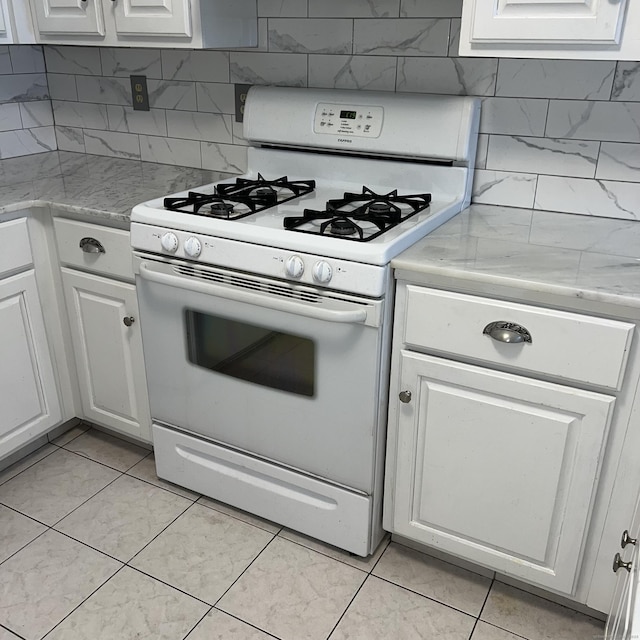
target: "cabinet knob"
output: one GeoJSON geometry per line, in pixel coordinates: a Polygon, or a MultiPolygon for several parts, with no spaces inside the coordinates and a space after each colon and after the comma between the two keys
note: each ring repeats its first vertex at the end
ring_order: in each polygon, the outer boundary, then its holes
{"type": "Polygon", "coordinates": [[[631,572],[632,562],[623,562],[620,554],[616,553],[614,557],[613,566],[613,572],[616,573],[620,568],[624,568],[629,572],[631,572]]]}
{"type": "Polygon", "coordinates": [[[625,530],[622,535],[621,542],[621,547],[624,549],[628,544],[635,545],[636,545],[637,541],[637,538],[631,538],[629,534],[628,530],[625,530]]]}
{"type": "Polygon", "coordinates": [[[82,251],[86,253],[105,253],[104,247],[99,241],[94,238],[90,237],[84,237],[79,241],[79,246],[82,251]]]}
{"type": "Polygon", "coordinates": [[[406,404],[411,402],[411,400],[412,396],[411,391],[401,391],[399,394],[399,398],[401,402],[406,404]]]}
{"type": "Polygon", "coordinates": [[[485,326],[483,334],[488,335],[493,339],[499,342],[508,343],[532,343],[532,337],[529,331],[524,327],[520,325],[506,321],[495,321],[485,326]]]}
{"type": "Polygon", "coordinates": [[[135,322],[135,318],[133,317],[126,317],[122,319],[125,326],[130,327],[135,322]]]}

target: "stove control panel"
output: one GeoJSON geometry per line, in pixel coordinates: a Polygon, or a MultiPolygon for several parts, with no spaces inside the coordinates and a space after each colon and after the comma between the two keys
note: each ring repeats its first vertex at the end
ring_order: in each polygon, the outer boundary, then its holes
{"type": "Polygon", "coordinates": [[[319,103],[316,108],[314,123],[314,132],[320,134],[328,134],[338,136],[342,136],[375,138],[379,137],[382,130],[384,115],[384,107],[372,106],[344,105],[325,103],[319,103]]]}
{"type": "Polygon", "coordinates": [[[171,232],[165,232],[161,237],[161,245],[164,250],[170,253],[174,253],[177,251],[179,244],[178,238],[175,233],[171,232]]]}

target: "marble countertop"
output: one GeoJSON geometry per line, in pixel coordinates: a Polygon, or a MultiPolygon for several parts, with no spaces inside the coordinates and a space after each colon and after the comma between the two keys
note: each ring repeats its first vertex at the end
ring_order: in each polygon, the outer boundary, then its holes
{"type": "Polygon", "coordinates": [[[473,205],[394,259],[392,265],[400,277],[407,278],[410,272],[421,275],[421,281],[428,282],[429,276],[451,277],[480,285],[495,285],[544,294],[552,294],[589,301],[626,306],[640,309],[640,226],[639,222],[487,205],[473,205]]]}
{"type": "Polygon", "coordinates": [[[0,161],[0,214],[36,206],[53,206],[58,210],[125,223],[129,222],[131,207],[141,202],[188,188],[222,179],[229,178],[230,174],[190,168],[67,152],[57,151],[8,159],[0,161]]]}

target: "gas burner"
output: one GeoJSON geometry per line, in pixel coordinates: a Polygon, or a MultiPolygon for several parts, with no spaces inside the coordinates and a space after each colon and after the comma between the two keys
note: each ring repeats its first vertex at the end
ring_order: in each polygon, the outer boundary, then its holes
{"type": "Polygon", "coordinates": [[[397,189],[381,196],[367,187],[363,187],[361,194],[345,193],[343,198],[328,200],[324,211],[304,209],[302,216],[286,217],[283,222],[284,228],[305,233],[336,236],[345,239],[365,242],[373,239],[427,208],[431,201],[431,194],[398,195],[397,189]]]}
{"type": "Polygon", "coordinates": [[[339,236],[347,236],[356,234],[358,230],[356,225],[352,221],[347,218],[335,218],[330,220],[329,227],[330,233],[339,236]]]}
{"type": "Polygon", "coordinates": [[[289,180],[286,176],[273,180],[267,180],[259,172],[257,179],[237,178],[234,183],[224,183],[216,186],[216,190],[218,194],[226,198],[247,197],[264,204],[263,208],[286,202],[297,197],[313,192],[315,185],[315,180],[289,180]]]}
{"type": "Polygon", "coordinates": [[[209,212],[212,217],[229,218],[234,211],[234,206],[230,203],[220,200],[214,202],[210,205],[209,212]]]}

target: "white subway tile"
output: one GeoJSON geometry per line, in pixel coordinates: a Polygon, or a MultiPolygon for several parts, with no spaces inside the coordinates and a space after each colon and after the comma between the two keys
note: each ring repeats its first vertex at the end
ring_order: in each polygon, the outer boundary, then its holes
{"type": "Polygon", "coordinates": [[[493,95],[495,87],[497,60],[490,58],[398,58],[397,90],[401,91],[457,95],[472,95],[476,96],[493,95]]]}
{"type": "Polygon", "coordinates": [[[211,170],[222,171],[233,173],[244,173],[247,168],[247,147],[235,145],[201,142],[202,156],[202,168],[211,170]]]}
{"type": "Polygon", "coordinates": [[[179,50],[163,49],[161,53],[162,63],[162,77],[166,80],[177,80],[211,82],[229,82],[229,53],[224,51],[198,50],[179,50]]]}
{"type": "Polygon", "coordinates": [[[258,15],[262,17],[307,17],[307,0],[258,0],[258,15]]]}
{"type": "Polygon", "coordinates": [[[62,101],[54,100],[52,102],[55,124],[63,126],[108,130],[107,108],[105,105],[62,101]]]}
{"type": "Polygon", "coordinates": [[[55,125],[55,129],[57,144],[59,150],[85,153],[84,136],[82,128],[62,126],[55,125]]]}
{"type": "Polygon", "coordinates": [[[151,108],[158,108],[188,110],[196,111],[197,107],[195,83],[189,82],[162,80],[157,80],[153,79],[148,81],[149,100],[151,108]]]}
{"type": "Polygon", "coordinates": [[[456,57],[459,55],[460,37],[461,23],[461,19],[455,18],[451,20],[450,33],[449,37],[448,56],[451,57],[456,57]]]}
{"type": "Polygon", "coordinates": [[[450,21],[445,19],[356,19],[354,23],[354,53],[365,54],[413,56],[447,56],[450,21]]]}
{"type": "Polygon", "coordinates": [[[138,135],[118,132],[90,130],[84,129],[84,138],[86,153],[90,154],[131,159],[140,159],[140,146],[138,135]]]}
{"type": "Polygon", "coordinates": [[[235,90],[233,84],[221,83],[200,83],[196,83],[197,110],[201,112],[206,112],[235,114],[235,90]]]}
{"type": "Polygon", "coordinates": [[[140,135],[140,142],[141,156],[144,161],[175,165],[201,168],[202,164],[200,149],[200,143],[193,140],[185,140],[162,137],[140,135]]]}
{"type": "Polygon", "coordinates": [[[601,145],[596,174],[596,178],[614,180],[640,182],[640,144],[603,142],[601,145]]]}
{"type": "Polygon", "coordinates": [[[307,56],[303,54],[263,53],[231,52],[230,59],[231,82],[235,83],[258,84],[262,85],[269,84],[282,84],[288,86],[307,86],[307,56]]]}
{"type": "Polygon", "coordinates": [[[84,75],[99,75],[102,73],[100,56],[100,49],[96,47],[62,46],[53,45],[45,45],[44,51],[47,73],[64,73],[84,75]]]}
{"type": "Polygon", "coordinates": [[[203,141],[230,143],[233,141],[231,116],[219,114],[178,111],[166,111],[168,135],[173,138],[189,139],[203,141]]]}
{"type": "Polygon", "coordinates": [[[614,218],[634,220],[640,220],[640,211],[637,206],[640,201],[640,183],[635,183],[548,176],[540,175],[535,201],[535,208],[539,209],[614,218]]]}
{"type": "Polygon", "coordinates": [[[550,137],[619,142],[640,142],[640,103],[628,102],[615,102],[552,100],[550,102],[546,130],[546,135],[550,137]]]}
{"type": "Polygon", "coordinates": [[[117,76],[144,75],[150,78],[162,79],[162,71],[160,51],[156,49],[110,48],[100,48],[102,70],[102,74],[106,76],[117,76]]]}
{"type": "Polygon", "coordinates": [[[245,137],[244,139],[243,123],[237,122],[234,119],[232,124],[233,138],[233,143],[237,145],[248,146],[248,142],[245,137]]]}
{"type": "Polygon", "coordinates": [[[77,76],[76,81],[79,101],[102,104],[130,105],[132,101],[130,80],[127,78],[109,77],[77,76]]]}
{"type": "Polygon", "coordinates": [[[612,100],[629,101],[640,101],[640,62],[618,61],[617,66],[612,93],[612,100]]]}
{"type": "Polygon", "coordinates": [[[40,127],[42,128],[22,129],[12,131],[0,132],[0,159],[22,156],[56,150],[57,146],[53,127],[40,127]]]}
{"type": "Polygon", "coordinates": [[[49,97],[46,74],[16,74],[4,76],[0,82],[0,103],[9,102],[17,102],[48,99],[49,97]]]}
{"type": "Polygon", "coordinates": [[[456,18],[461,16],[463,0],[402,0],[400,10],[401,17],[452,17],[456,18]]]}
{"type": "Polygon", "coordinates": [[[46,72],[43,52],[41,46],[37,45],[13,45],[9,50],[13,73],[42,73],[46,72]]]}
{"type": "Polygon", "coordinates": [[[4,104],[0,104],[0,131],[8,131],[22,128],[22,123],[19,105],[18,103],[8,103],[4,104]]]}
{"type": "Polygon", "coordinates": [[[485,134],[479,134],[478,137],[477,148],[475,160],[475,169],[486,169],[486,164],[488,149],[489,139],[489,135],[485,134]]]}
{"type": "Polygon", "coordinates": [[[394,91],[396,79],[396,58],[389,56],[347,56],[325,55],[309,55],[309,87],[352,89],[394,91]]]}
{"type": "Polygon", "coordinates": [[[496,98],[490,97],[482,99],[480,126],[480,131],[484,133],[515,135],[544,136],[549,101],[542,99],[496,98]]]}
{"type": "Polygon", "coordinates": [[[615,62],[609,61],[514,59],[501,58],[499,63],[496,90],[498,96],[581,99],[590,100],[609,100],[615,72],[615,62]]]}
{"type": "Polygon", "coordinates": [[[165,110],[161,109],[150,109],[149,111],[135,110],[131,107],[127,107],[114,105],[107,105],[107,113],[110,130],[121,132],[151,135],[167,136],[167,125],[166,121],[165,110]]]}
{"type": "Polygon", "coordinates": [[[353,47],[353,21],[345,19],[270,19],[268,29],[269,50],[273,52],[304,53],[351,54],[353,47]]]}
{"type": "Polygon", "coordinates": [[[528,208],[533,207],[537,176],[532,174],[495,171],[479,169],[475,171],[472,198],[472,203],[479,203],[528,208]]]}
{"type": "Polygon", "coordinates": [[[36,101],[20,103],[20,110],[22,121],[23,128],[32,128],[48,126],[53,126],[54,123],[52,110],[51,101],[47,100],[45,101],[36,101]]]}
{"type": "Polygon", "coordinates": [[[492,135],[490,139],[486,168],[492,170],[511,171],[576,177],[593,178],[595,174],[599,148],[599,143],[571,140],[544,138],[492,135]]]}
{"type": "Polygon", "coordinates": [[[49,91],[51,99],[62,100],[77,100],[77,92],[75,75],[67,74],[48,73],[47,76],[49,91]]]}
{"type": "Polygon", "coordinates": [[[337,17],[370,18],[395,18],[399,17],[399,12],[400,0],[368,0],[364,2],[361,0],[309,0],[309,17],[321,17],[328,18],[337,17]]]}

